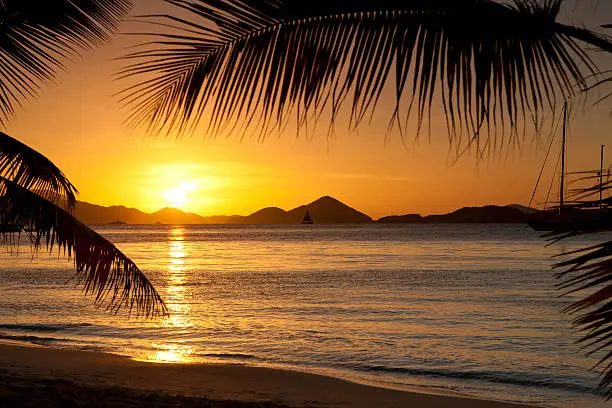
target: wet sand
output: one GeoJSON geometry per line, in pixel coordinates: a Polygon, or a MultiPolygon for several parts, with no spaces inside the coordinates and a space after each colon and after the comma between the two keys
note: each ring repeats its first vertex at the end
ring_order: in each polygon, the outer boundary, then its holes
{"type": "Polygon", "coordinates": [[[204,364],[160,364],[135,361],[128,358],[104,353],[2,344],[0,348],[0,407],[195,407],[256,408],[312,407],[331,408],[348,407],[369,408],[373,407],[460,408],[518,408],[524,405],[451,396],[434,395],[378,388],[324,376],[284,370],[236,365],[204,364]]]}

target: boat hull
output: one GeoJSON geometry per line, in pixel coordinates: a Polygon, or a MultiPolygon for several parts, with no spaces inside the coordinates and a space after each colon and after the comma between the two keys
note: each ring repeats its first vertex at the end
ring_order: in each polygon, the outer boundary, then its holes
{"type": "Polygon", "coordinates": [[[574,231],[578,232],[583,231],[606,231],[612,229],[612,212],[608,209],[600,210],[574,210],[561,215],[552,213],[541,213],[526,221],[529,226],[536,231],[543,232],[561,232],[559,233],[574,231]]]}
{"type": "Polygon", "coordinates": [[[551,219],[547,220],[543,219],[533,219],[526,222],[533,230],[540,232],[554,232],[569,231],[570,223],[566,221],[560,220],[551,219]]]}

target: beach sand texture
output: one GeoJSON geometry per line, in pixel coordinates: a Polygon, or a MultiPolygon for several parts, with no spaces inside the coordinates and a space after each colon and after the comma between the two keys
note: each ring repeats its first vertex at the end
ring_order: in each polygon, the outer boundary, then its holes
{"type": "Polygon", "coordinates": [[[235,365],[199,364],[159,364],[135,361],[124,357],[96,352],[7,345],[0,345],[0,407],[205,407],[357,407],[480,408],[499,408],[526,407],[521,405],[451,396],[433,395],[393,390],[362,385],[330,377],[283,370],[235,365]]]}

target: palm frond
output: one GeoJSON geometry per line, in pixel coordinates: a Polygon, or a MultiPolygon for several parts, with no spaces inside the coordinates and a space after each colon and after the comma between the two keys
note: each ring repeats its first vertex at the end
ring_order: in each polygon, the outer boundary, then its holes
{"type": "Polygon", "coordinates": [[[62,69],[66,57],[71,56],[79,51],[99,44],[107,40],[110,32],[115,30],[122,19],[131,7],[131,0],[2,0],[0,6],[0,124],[4,125],[24,99],[36,94],[40,85],[52,79],[58,69],[62,69]]]}
{"type": "Polygon", "coordinates": [[[19,141],[0,131],[0,175],[25,188],[35,192],[53,203],[58,204],[65,200],[67,212],[72,212],[76,204],[76,198],[77,190],[60,169],[55,166],[52,162],[40,153],[19,141]]]}
{"type": "MultiPolygon", "coordinates": [[[[610,101],[612,97],[612,91],[609,86],[612,85],[612,70],[607,70],[602,73],[602,75],[598,76],[596,80],[588,86],[586,90],[589,91],[596,89],[601,91],[599,98],[595,102],[596,105],[610,101]]],[[[611,114],[612,117],[612,111],[611,114]]]]}
{"type": "MultiPolygon", "coordinates": [[[[610,351],[612,344],[612,241],[609,241],[576,251],[562,254],[559,256],[571,256],[571,259],[558,263],[553,267],[563,269],[557,276],[560,280],[559,289],[563,291],[564,295],[580,293],[584,296],[566,308],[565,312],[576,315],[573,323],[583,335],[579,340],[590,355],[596,354],[601,355],[598,365],[602,373],[600,384],[600,389],[608,399],[612,398],[612,366],[610,362],[612,355],[610,351]]],[[[608,214],[608,225],[610,225],[610,214],[608,214]]]]}
{"type": "MultiPolygon", "coordinates": [[[[600,358],[596,367],[601,371],[600,389],[608,400],[612,398],[612,313],[612,240],[558,255],[557,256],[565,259],[552,266],[559,271],[556,275],[559,280],[558,288],[562,291],[562,295],[580,295],[579,299],[566,308],[565,312],[575,316],[573,323],[581,335],[579,340],[589,355],[596,355],[600,358]]],[[[598,171],[588,171],[578,172],[580,184],[585,182],[587,186],[574,188],[571,195],[572,200],[563,210],[567,217],[564,229],[546,235],[554,242],[586,234],[612,230],[612,198],[605,197],[612,188],[612,181],[599,179],[607,173],[603,175],[598,171]]]]}
{"type": "Polygon", "coordinates": [[[521,122],[541,122],[546,111],[572,95],[597,70],[581,43],[612,51],[612,44],[608,38],[585,29],[560,24],[556,20],[562,0],[517,0],[510,5],[487,0],[368,0],[364,1],[234,0],[166,0],[185,16],[158,15],[142,17],[162,28],[156,33],[140,33],[153,37],[142,48],[124,57],[126,65],[117,77],[130,82],[120,96],[128,112],[127,124],[131,127],[147,127],[150,132],[192,133],[203,116],[211,119],[206,132],[258,130],[263,137],[273,129],[282,129],[292,115],[299,126],[327,112],[334,123],[345,103],[350,106],[350,125],[356,126],[373,113],[387,84],[391,84],[395,103],[389,110],[390,125],[403,131],[407,119],[414,113],[419,129],[427,122],[435,100],[440,99],[452,142],[459,143],[467,134],[472,142],[487,144],[494,131],[509,127],[517,133],[521,122]]]}
{"type": "Polygon", "coordinates": [[[77,282],[83,286],[85,294],[93,296],[97,305],[113,312],[117,312],[122,308],[139,315],[146,316],[167,315],[167,309],[163,301],[147,278],[132,261],[111,243],[61,208],[6,178],[0,176],[0,225],[18,225],[29,234],[36,249],[44,246],[51,252],[55,248],[69,256],[74,256],[77,282]]]}

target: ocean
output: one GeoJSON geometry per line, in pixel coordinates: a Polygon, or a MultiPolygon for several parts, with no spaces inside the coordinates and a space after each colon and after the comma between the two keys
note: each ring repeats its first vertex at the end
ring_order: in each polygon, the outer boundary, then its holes
{"type": "Polygon", "coordinates": [[[385,387],[437,393],[449,393],[559,407],[606,407],[597,390],[598,374],[590,369],[597,361],[583,356],[568,316],[560,313],[573,299],[559,298],[551,266],[554,254],[609,239],[612,235],[583,237],[551,246],[528,227],[520,224],[434,224],[330,226],[102,226],[94,228],[113,242],[147,274],[169,306],[171,317],[147,321],[99,311],[69,280],[73,275],[73,262],[55,254],[33,254],[25,241],[15,250],[3,252],[0,268],[0,340],[74,349],[97,350],[155,362],[213,362],[276,367],[318,373],[385,387]]]}

